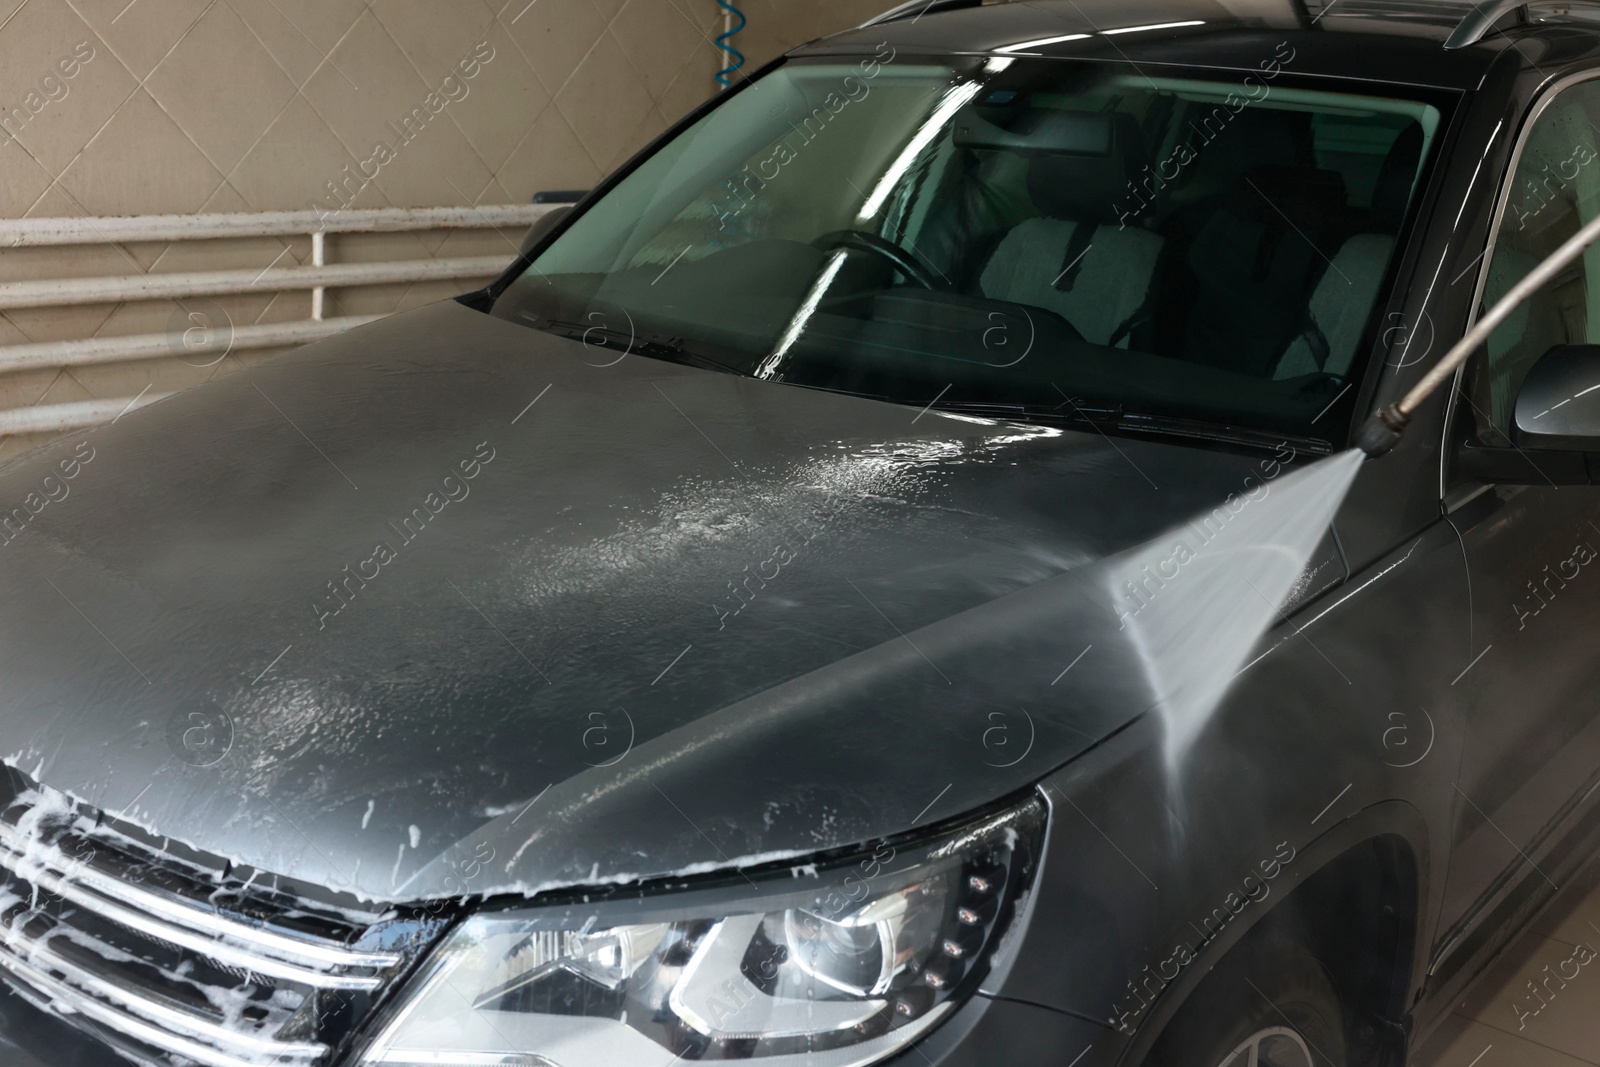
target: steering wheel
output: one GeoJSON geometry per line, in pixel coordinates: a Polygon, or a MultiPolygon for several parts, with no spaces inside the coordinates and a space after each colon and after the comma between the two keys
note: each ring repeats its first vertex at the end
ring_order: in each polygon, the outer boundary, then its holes
{"type": "Polygon", "coordinates": [[[944,288],[940,281],[905,249],[884,237],[861,230],[843,229],[825,233],[812,241],[811,245],[824,253],[838,247],[870,253],[888,262],[895,270],[920,287],[931,290],[944,288]]]}

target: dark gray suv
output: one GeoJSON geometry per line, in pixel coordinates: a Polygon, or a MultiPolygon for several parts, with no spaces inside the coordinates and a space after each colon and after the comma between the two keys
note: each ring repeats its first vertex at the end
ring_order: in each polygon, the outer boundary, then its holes
{"type": "Polygon", "coordinates": [[[503,277],[488,289],[349,332],[48,445],[0,471],[0,752],[6,759],[0,834],[0,1057],[10,1067],[135,1063],[219,1067],[640,1067],[739,1059],[782,1067],[1397,1064],[1595,846],[1600,747],[1595,437],[1532,440],[1515,414],[1520,386],[1548,352],[1599,382],[1600,251],[1577,260],[1507,320],[1389,453],[1361,464],[1343,500],[1314,475],[1370,412],[1413,386],[1476,316],[1600,210],[1600,38],[1589,5],[1047,1],[993,5],[925,1],[795,51],[687,119],[569,210],[550,214],[503,277]]]}

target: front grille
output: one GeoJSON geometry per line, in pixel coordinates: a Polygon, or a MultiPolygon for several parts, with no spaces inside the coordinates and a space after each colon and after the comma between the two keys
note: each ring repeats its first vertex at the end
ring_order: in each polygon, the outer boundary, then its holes
{"type": "Polygon", "coordinates": [[[393,947],[392,918],[341,900],[309,900],[281,880],[241,871],[115,822],[7,769],[12,801],[0,815],[0,973],[22,995],[85,1030],[132,1061],[157,1067],[318,1067],[328,1060],[332,1036],[347,1031],[409,957],[393,947]]]}

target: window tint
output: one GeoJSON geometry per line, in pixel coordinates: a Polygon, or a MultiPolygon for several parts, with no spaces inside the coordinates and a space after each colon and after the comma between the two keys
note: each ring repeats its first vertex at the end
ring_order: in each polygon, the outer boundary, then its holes
{"type": "MultiPolygon", "coordinates": [[[[1534,267],[1600,211],[1600,131],[1600,81],[1591,81],[1566,89],[1541,110],[1531,128],[1518,161],[1495,237],[1481,307],[1487,310],[1534,267]]],[[[1554,344],[1600,342],[1600,246],[1590,246],[1579,259],[1516,310],[1491,336],[1485,353],[1475,356],[1468,375],[1468,394],[1480,441],[1503,445],[1509,443],[1509,425],[1516,392],[1532,364],[1554,344]]]]}

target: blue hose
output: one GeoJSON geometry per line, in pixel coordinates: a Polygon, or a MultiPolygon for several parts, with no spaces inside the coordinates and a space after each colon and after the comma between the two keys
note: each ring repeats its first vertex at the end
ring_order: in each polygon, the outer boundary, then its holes
{"type": "Polygon", "coordinates": [[[738,23],[714,39],[717,47],[727,53],[730,61],[728,65],[716,74],[716,81],[725,88],[733,86],[728,76],[739,71],[744,66],[745,56],[727,42],[730,38],[744,28],[747,23],[745,15],[735,6],[725,0],[717,0],[717,5],[738,18],[738,23]]]}

